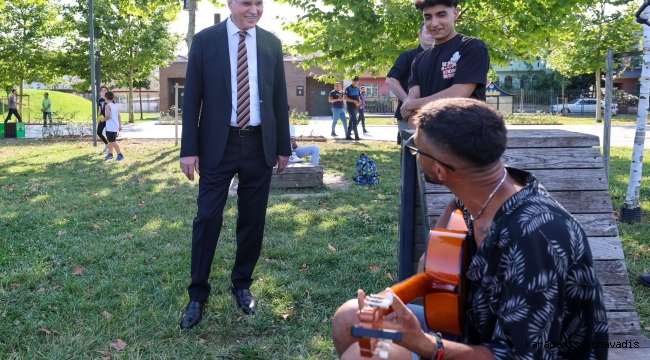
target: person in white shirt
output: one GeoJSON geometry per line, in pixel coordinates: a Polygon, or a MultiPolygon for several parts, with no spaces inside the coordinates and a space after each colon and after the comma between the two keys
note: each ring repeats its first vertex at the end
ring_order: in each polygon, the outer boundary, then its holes
{"type": "Polygon", "coordinates": [[[114,93],[108,90],[105,95],[106,104],[105,109],[106,116],[101,121],[106,123],[106,134],[109,144],[109,151],[105,158],[107,160],[113,159],[113,149],[115,149],[117,153],[116,161],[122,161],[124,157],[118,144],[116,141],[117,136],[117,132],[122,130],[121,119],[118,109],[114,102],[114,93]]]}
{"type": "Polygon", "coordinates": [[[299,146],[297,143],[295,133],[295,126],[291,124],[290,127],[290,136],[291,146],[293,153],[289,160],[289,162],[295,163],[303,160],[299,159],[311,155],[311,163],[315,165],[319,165],[319,154],[320,150],[317,145],[305,146],[299,146]]]}

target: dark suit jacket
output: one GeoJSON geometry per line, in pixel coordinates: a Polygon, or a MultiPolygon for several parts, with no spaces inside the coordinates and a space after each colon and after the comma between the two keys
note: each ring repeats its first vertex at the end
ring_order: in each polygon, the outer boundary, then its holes
{"type": "MultiPolygon", "coordinates": [[[[231,85],[230,62],[226,21],[203,30],[195,35],[189,55],[184,96],[181,152],[180,157],[199,156],[199,169],[204,166],[215,167],[221,162],[229,134],[232,106],[236,106],[237,100],[231,98],[231,85]]],[[[291,156],[289,129],[288,101],[281,43],[273,34],[257,27],[257,65],[263,145],[265,159],[268,166],[276,166],[276,155],[291,156]]]]}

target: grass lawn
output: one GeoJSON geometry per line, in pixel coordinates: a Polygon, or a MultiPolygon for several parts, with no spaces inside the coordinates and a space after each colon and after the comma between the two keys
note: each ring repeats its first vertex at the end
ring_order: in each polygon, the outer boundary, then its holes
{"type": "MultiPolygon", "coordinates": [[[[179,148],[170,141],[122,141],[126,159],[123,163],[101,161],[102,154],[86,142],[0,141],[0,250],[0,359],[102,358],[110,354],[113,359],[151,358],[172,359],[310,359],[336,358],[329,332],[334,311],[359,288],[376,292],[396,282],[397,253],[399,148],[392,142],[318,143],[326,172],[350,178],[356,173],[355,161],[361,151],[369,155],[382,173],[380,186],[333,190],[326,188],[299,190],[272,190],[268,211],[264,246],[252,290],[260,302],[257,316],[243,318],[231,296],[226,295],[235,251],[236,197],[229,198],[225,211],[225,223],[211,273],[212,292],[202,323],[193,330],[181,332],[177,323],[188,298],[192,219],[196,211],[197,183],[185,180],[178,168],[179,148]],[[297,199],[280,196],[288,192],[326,192],[326,196],[297,199]],[[113,349],[119,338],[127,344],[123,351],[113,349]]],[[[650,327],[650,290],[636,283],[635,276],[650,271],[650,247],[649,202],[650,186],[646,180],[640,192],[645,216],[643,224],[619,225],[632,285],[642,327],[650,327]]],[[[631,154],[630,148],[612,148],[611,189],[615,210],[619,209],[625,197],[631,154]]],[[[644,180],[650,176],[650,152],[645,153],[644,180]]]]}
{"type": "MultiPolygon", "coordinates": [[[[26,96],[18,100],[25,104],[21,113],[23,121],[27,122],[31,115],[31,122],[42,124],[42,102],[44,98],[44,93],[48,91],[49,97],[52,101],[53,121],[67,121],[71,119],[79,121],[91,119],[92,103],[88,100],[73,94],[48,90],[26,90],[23,91],[24,95],[29,95],[29,108],[28,105],[28,99],[26,96]]],[[[4,111],[5,116],[9,107],[5,106],[4,111]]],[[[4,93],[2,96],[7,97],[4,93]]],[[[7,98],[4,102],[8,102],[7,98]]]]}
{"type": "Polygon", "coordinates": [[[380,185],[343,190],[313,189],[301,192],[325,192],[326,196],[298,199],[278,196],[288,190],[273,190],[269,204],[264,246],[252,289],[260,303],[258,315],[242,318],[233,298],[227,294],[235,250],[236,197],[229,198],[225,211],[226,226],[222,232],[211,274],[212,293],[202,323],[194,330],[181,332],[177,324],[188,298],[192,220],[196,211],[197,183],[185,180],[178,169],[179,148],[169,141],[123,141],[125,162],[103,162],[101,153],[86,142],[0,141],[0,250],[0,359],[102,358],[110,353],[113,359],[155,358],[168,359],[319,359],[336,357],[329,335],[334,310],[360,287],[375,292],[396,282],[399,150],[393,142],[321,143],[321,161],[327,172],[351,178],[356,172],[356,158],[363,151],[373,159],[382,173],[380,185]],[[120,352],[110,346],[120,339],[127,344],[120,352]]]}

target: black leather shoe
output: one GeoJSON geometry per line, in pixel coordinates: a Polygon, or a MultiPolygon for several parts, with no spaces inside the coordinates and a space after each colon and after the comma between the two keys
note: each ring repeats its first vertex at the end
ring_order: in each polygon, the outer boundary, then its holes
{"type": "Polygon", "coordinates": [[[245,289],[237,290],[231,286],[231,292],[235,297],[238,305],[242,310],[246,314],[254,314],[256,311],[256,301],[253,297],[249,289],[245,289]]]}
{"type": "Polygon", "coordinates": [[[650,287],[650,274],[643,274],[638,276],[638,280],[644,285],[650,287]]]}
{"type": "Polygon", "coordinates": [[[201,321],[202,317],[203,310],[204,304],[192,301],[187,305],[185,312],[183,314],[180,325],[180,329],[189,329],[196,325],[201,321]]]}
{"type": "Polygon", "coordinates": [[[352,140],[354,139],[350,136],[346,136],[345,140],[352,140]]]}
{"type": "Polygon", "coordinates": [[[358,138],[358,137],[353,140],[358,141],[362,140],[360,139],[362,138],[358,138]]]}

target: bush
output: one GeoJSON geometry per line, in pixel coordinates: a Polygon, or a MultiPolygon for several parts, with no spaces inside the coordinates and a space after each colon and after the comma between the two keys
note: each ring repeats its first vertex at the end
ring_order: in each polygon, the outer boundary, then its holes
{"type": "Polygon", "coordinates": [[[308,112],[300,112],[295,108],[294,107],[291,111],[290,116],[290,123],[294,125],[308,125],[310,122],[311,117],[309,116],[308,112]]]}

